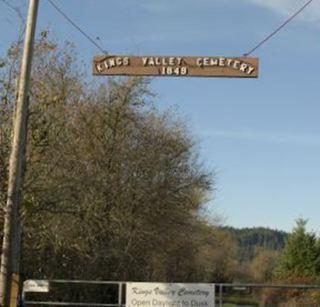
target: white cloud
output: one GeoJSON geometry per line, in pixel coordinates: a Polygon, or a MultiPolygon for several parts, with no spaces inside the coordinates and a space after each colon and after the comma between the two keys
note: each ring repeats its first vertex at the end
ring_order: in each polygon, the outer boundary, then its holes
{"type": "MultiPolygon", "coordinates": [[[[305,4],[307,3],[307,0],[247,0],[255,4],[272,10],[278,13],[289,16],[297,11],[305,4]]],[[[308,6],[297,18],[303,19],[308,21],[320,23],[320,2],[316,0],[308,6]]]]}

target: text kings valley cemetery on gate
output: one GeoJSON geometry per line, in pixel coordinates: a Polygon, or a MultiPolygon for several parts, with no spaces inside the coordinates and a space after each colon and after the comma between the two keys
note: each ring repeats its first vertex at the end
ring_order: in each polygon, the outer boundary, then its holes
{"type": "Polygon", "coordinates": [[[259,62],[258,58],[246,57],[212,57],[168,56],[119,56],[106,55],[102,56],[96,56],[93,61],[93,75],[100,75],[144,76],[156,76],[199,77],[224,77],[247,78],[257,78],[259,73],[259,62]]]}

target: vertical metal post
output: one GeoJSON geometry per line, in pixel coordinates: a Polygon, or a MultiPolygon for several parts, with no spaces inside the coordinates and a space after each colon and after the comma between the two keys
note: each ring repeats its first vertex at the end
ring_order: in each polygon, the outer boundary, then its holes
{"type": "Polygon", "coordinates": [[[121,282],[118,284],[118,306],[121,307],[122,305],[122,286],[123,286],[121,282]]]}
{"type": "Polygon", "coordinates": [[[29,5],[24,46],[20,74],[17,100],[14,121],[12,148],[10,156],[9,167],[8,190],[7,202],[4,214],[4,223],[0,275],[0,306],[7,307],[17,299],[10,297],[18,295],[17,290],[11,293],[12,283],[13,280],[19,280],[20,262],[20,246],[21,240],[20,225],[19,202],[23,176],[22,167],[25,156],[26,134],[27,128],[28,106],[29,85],[30,81],[32,57],[39,0],[30,0],[29,5]]]}
{"type": "Polygon", "coordinates": [[[24,288],[24,284],[22,285],[22,289],[21,300],[22,306],[25,306],[25,301],[26,299],[25,298],[26,296],[24,288]]]}
{"type": "Polygon", "coordinates": [[[223,301],[222,297],[223,291],[223,286],[221,283],[219,286],[219,307],[222,307],[223,305],[223,301]]]}

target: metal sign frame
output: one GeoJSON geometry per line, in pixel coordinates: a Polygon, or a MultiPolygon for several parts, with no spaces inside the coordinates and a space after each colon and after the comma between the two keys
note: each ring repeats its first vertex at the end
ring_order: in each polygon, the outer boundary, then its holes
{"type": "Polygon", "coordinates": [[[100,76],[146,76],[169,77],[204,77],[249,78],[257,78],[259,74],[259,59],[251,57],[224,57],[202,56],[197,57],[185,56],[130,56],[110,55],[94,56],[93,63],[93,75],[100,76]]]}

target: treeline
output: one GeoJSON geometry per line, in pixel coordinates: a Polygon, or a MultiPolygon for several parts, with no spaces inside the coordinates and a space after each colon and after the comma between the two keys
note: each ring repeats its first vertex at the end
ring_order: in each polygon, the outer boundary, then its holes
{"type": "Polygon", "coordinates": [[[233,273],[233,281],[243,283],[263,283],[271,280],[279,257],[285,245],[285,243],[288,237],[288,233],[281,231],[261,227],[251,228],[245,228],[239,229],[232,227],[221,227],[222,230],[231,235],[232,238],[236,247],[235,260],[237,265],[233,273]]]}
{"type": "MultiPolygon", "coordinates": [[[[282,285],[319,285],[320,281],[319,277],[320,273],[320,238],[314,233],[306,230],[307,220],[299,218],[291,233],[263,228],[253,228],[237,229],[230,227],[224,227],[223,229],[231,234],[237,245],[237,251],[236,256],[238,264],[233,276],[233,282],[248,283],[256,283],[282,285]]],[[[249,298],[261,306],[320,306],[320,294],[319,289],[299,289],[295,288],[271,289],[266,288],[258,289],[252,288],[249,297],[238,297],[239,302],[244,301],[249,298]]],[[[233,301],[236,296],[233,293],[233,301]]]]}
{"type": "Polygon", "coordinates": [[[262,249],[270,251],[280,251],[284,248],[286,240],[289,234],[283,231],[275,230],[268,228],[259,227],[249,228],[243,228],[239,229],[232,227],[222,227],[222,229],[230,233],[232,237],[236,242],[238,246],[237,255],[237,259],[241,262],[251,261],[256,255],[257,249],[262,249]]]}

